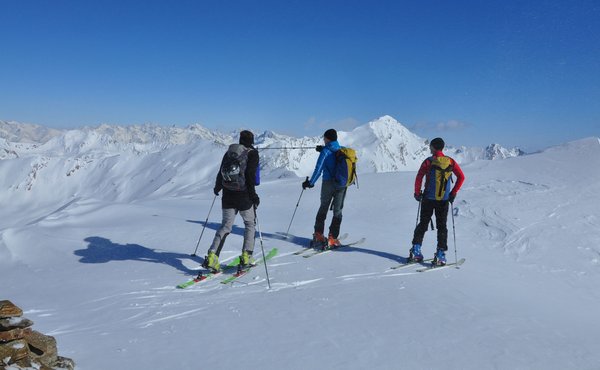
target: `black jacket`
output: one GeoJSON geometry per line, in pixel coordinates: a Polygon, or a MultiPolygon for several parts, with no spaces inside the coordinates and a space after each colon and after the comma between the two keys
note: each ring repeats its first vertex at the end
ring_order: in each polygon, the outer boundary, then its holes
{"type": "Polygon", "coordinates": [[[255,189],[255,183],[256,173],[259,163],[259,157],[258,152],[254,147],[245,145],[247,148],[251,148],[248,154],[247,166],[245,171],[246,187],[246,191],[234,191],[224,188],[222,184],[222,175],[220,169],[225,158],[225,154],[218,171],[214,191],[223,191],[222,202],[222,208],[233,208],[242,211],[250,209],[254,205],[254,200],[258,198],[255,189]]]}

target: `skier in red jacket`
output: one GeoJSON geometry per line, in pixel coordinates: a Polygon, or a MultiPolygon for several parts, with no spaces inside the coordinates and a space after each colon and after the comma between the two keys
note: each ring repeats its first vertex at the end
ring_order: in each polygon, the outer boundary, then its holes
{"type": "Polygon", "coordinates": [[[454,200],[465,179],[463,172],[457,162],[453,159],[444,155],[443,150],[445,144],[442,138],[434,138],[430,144],[431,156],[423,162],[416,176],[414,195],[415,199],[420,202],[420,220],[415,229],[409,256],[409,261],[423,261],[423,255],[421,251],[422,242],[432,216],[435,212],[437,232],[437,248],[432,264],[440,266],[446,264],[447,238],[448,234],[447,225],[447,218],[449,206],[454,200]],[[456,175],[456,182],[452,188],[452,174],[456,175]],[[421,192],[423,177],[425,177],[424,190],[421,192]]]}

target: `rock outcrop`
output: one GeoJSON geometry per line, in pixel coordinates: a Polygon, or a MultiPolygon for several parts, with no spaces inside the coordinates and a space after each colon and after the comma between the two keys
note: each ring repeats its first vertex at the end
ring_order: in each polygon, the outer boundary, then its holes
{"type": "Polygon", "coordinates": [[[28,319],[23,317],[23,311],[8,300],[0,301],[0,369],[7,369],[30,368],[43,370],[60,369],[64,369],[73,370],[75,366],[73,360],[59,356],[58,357],[56,341],[53,337],[48,336],[31,329],[33,322],[28,319]]]}

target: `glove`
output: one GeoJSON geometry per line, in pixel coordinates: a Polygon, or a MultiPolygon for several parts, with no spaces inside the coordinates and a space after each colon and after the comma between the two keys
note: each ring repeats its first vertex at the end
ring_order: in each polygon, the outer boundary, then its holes
{"type": "Polygon", "coordinates": [[[304,189],[308,188],[312,188],[315,186],[309,183],[311,182],[307,179],[308,180],[305,180],[302,184],[302,188],[304,189]]]}
{"type": "Polygon", "coordinates": [[[456,197],[456,194],[451,193],[449,196],[449,202],[452,203],[453,203],[456,197]]]}
{"type": "Polygon", "coordinates": [[[258,195],[255,195],[252,200],[254,208],[258,208],[259,204],[260,204],[260,199],[258,195]]]}
{"type": "Polygon", "coordinates": [[[422,193],[415,193],[414,196],[415,200],[419,202],[421,202],[423,197],[422,193]]]}
{"type": "Polygon", "coordinates": [[[321,152],[324,148],[324,146],[322,145],[317,145],[315,149],[316,149],[317,152],[321,152]]]}
{"type": "Polygon", "coordinates": [[[215,187],[213,190],[213,191],[216,197],[217,196],[218,196],[220,191],[221,190],[215,187]]]}

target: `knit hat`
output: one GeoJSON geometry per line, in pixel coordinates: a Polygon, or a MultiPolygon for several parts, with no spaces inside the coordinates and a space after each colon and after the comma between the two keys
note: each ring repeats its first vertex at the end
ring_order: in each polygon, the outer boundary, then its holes
{"type": "Polygon", "coordinates": [[[437,150],[441,150],[444,149],[445,145],[444,141],[443,139],[438,137],[432,140],[431,140],[430,144],[433,148],[437,150]]]}
{"type": "Polygon", "coordinates": [[[337,141],[337,133],[335,129],[328,129],[324,134],[323,136],[331,141],[337,141]]]}
{"type": "Polygon", "coordinates": [[[247,130],[244,130],[240,132],[239,144],[241,144],[247,147],[253,146],[254,142],[254,136],[252,132],[247,130]]]}

